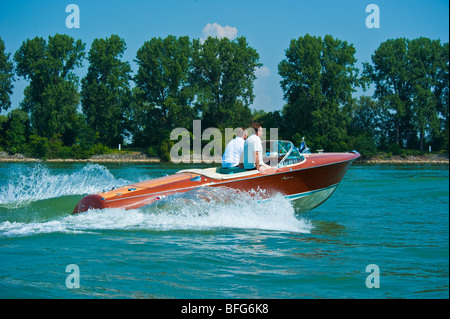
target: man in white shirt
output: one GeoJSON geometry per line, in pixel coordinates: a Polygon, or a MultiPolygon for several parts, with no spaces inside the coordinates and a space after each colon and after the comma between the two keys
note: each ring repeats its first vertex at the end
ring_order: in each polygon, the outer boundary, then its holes
{"type": "Polygon", "coordinates": [[[224,153],[222,157],[222,167],[227,168],[238,167],[240,163],[241,156],[244,148],[244,144],[247,137],[247,131],[239,127],[236,132],[236,138],[230,141],[226,147],[224,153]]]}
{"type": "Polygon", "coordinates": [[[248,170],[254,169],[256,168],[260,173],[264,173],[264,169],[270,167],[263,162],[263,154],[261,138],[263,131],[262,127],[258,124],[254,124],[253,127],[254,134],[251,135],[245,142],[244,147],[243,158],[244,168],[248,170]]]}

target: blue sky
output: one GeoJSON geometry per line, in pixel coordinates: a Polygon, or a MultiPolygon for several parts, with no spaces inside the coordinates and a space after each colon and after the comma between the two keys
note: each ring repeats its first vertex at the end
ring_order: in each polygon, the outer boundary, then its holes
{"type": "MultiPolygon", "coordinates": [[[[435,39],[440,39],[442,43],[449,41],[449,2],[440,0],[421,1],[413,0],[318,0],[314,1],[288,0],[269,1],[265,0],[188,0],[180,1],[174,0],[154,1],[132,0],[124,1],[74,0],[10,1],[0,0],[0,35],[5,43],[6,51],[13,55],[24,40],[40,36],[46,38],[57,33],[68,34],[85,42],[88,51],[93,39],[108,37],[112,34],[117,34],[127,42],[127,49],[124,59],[130,62],[134,73],[138,70],[134,61],[137,51],[144,42],[154,37],[164,37],[170,34],[178,36],[186,35],[192,38],[203,38],[209,35],[244,36],[252,47],[258,51],[263,67],[257,72],[258,78],[255,82],[255,90],[256,98],[252,108],[268,111],[281,110],[284,104],[277,67],[289,45],[290,40],[307,34],[323,37],[327,34],[353,44],[356,49],[357,65],[361,70],[361,62],[370,61],[373,51],[384,41],[391,38],[403,37],[411,39],[423,36],[435,39]],[[66,6],[72,3],[78,5],[80,12],[80,28],[67,29],[65,21],[69,13],[65,12],[66,6]],[[370,4],[375,4],[379,7],[380,28],[367,28],[366,23],[366,7],[370,4]],[[211,26],[208,32],[206,27],[209,23],[211,26]]],[[[23,80],[17,79],[12,97],[12,106],[16,108],[23,98],[23,90],[27,83],[23,80]]],[[[77,71],[81,78],[86,73],[87,60],[84,68],[77,71]]]]}

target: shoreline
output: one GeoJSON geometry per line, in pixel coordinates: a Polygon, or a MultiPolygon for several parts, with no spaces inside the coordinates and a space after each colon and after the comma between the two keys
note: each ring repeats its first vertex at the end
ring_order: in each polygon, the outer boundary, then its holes
{"type": "Polygon", "coordinates": [[[388,158],[384,158],[383,156],[376,156],[371,158],[363,159],[359,159],[354,162],[356,163],[379,164],[449,164],[449,156],[446,154],[430,154],[428,155],[410,156],[404,157],[396,155],[397,156],[392,156],[388,158]]]}
{"type": "Polygon", "coordinates": [[[155,157],[150,157],[144,154],[138,153],[119,154],[115,153],[102,155],[95,155],[89,158],[85,159],[76,159],[72,158],[64,159],[59,158],[53,159],[47,159],[33,158],[27,157],[21,154],[9,155],[3,152],[0,155],[0,162],[69,162],[93,162],[116,163],[122,162],[151,163],[155,163],[160,162],[160,159],[155,157]]]}
{"type": "MultiPolygon", "coordinates": [[[[144,154],[116,154],[96,155],[87,159],[47,159],[45,160],[37,158],[30,158],[20,154],[8,155],[4,153],[0,153],[0,162],[44,162],[65,163],[75,162],[114,163],[161,163],[160,159],[156,157],[149,157],[144,154]]],[[[377,156],[370,158],[356,160],[355,163],[374,164],[449,164],[449,156],[446,154],[435,154],[431,155],[409,156],[408,157],[394,156],[385,159],[384,156],[377,156]]]]}

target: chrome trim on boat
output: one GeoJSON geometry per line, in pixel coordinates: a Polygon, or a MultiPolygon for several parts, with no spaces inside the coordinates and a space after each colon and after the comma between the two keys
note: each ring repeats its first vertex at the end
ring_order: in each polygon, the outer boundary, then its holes
{"type": "Polygon", "coordinates": [[[331,185],[324,188],[319,189],[311,191],[295,194],[287,195],[284,197],[292,201],[307,196],[311,195],[315,193],[323,191],[328,189],[335,188],[340,184],[338,183],[331,185]]]}
{"type": "Polygon", "coordinates": [[[199,175],[197,176],[196,176],[191,179],[190,180],[190,181],[201,182],[201,176],[199,175]]]}

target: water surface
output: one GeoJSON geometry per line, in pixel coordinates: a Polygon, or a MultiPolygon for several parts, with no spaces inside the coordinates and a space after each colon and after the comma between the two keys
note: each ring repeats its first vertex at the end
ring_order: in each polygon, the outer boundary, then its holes
{"type": "Polygon", "coordinates": [[[266,201],[246,193],[220,189],[205,193],[194,192],[165,199],[157,205],[126,211],[118,209],[93,210],[77,215],[70,214],[77,202],[85,195],[129,183],[172,174],[188,166],[155,163],[149,164],[112,163],[102,164],[70,163],[0,163],[0,298],[449,298],[449,182],[448,165],[423,165],[353,164],[336,191],[326,203],[307,213],[298,214],[291,203],[280,195],[266,201]],[[66,280],[71,273],[66,271],[66,266],[78,265],[80,287],[71,289],[66,286],[66,280]],[[366,272],[367,265],[376,265],[379,269],[379,288],[367,288],[366,278],[374,273],[366,272]]]}

